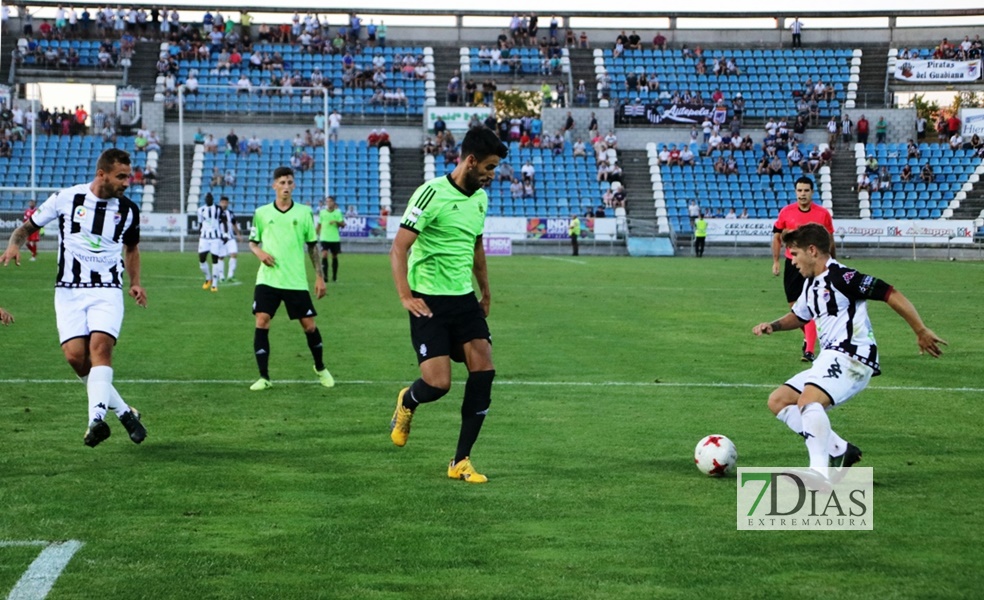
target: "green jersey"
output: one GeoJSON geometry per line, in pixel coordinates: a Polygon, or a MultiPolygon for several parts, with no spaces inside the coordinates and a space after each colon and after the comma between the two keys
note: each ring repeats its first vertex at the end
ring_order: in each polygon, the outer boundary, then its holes
{"type": "Polygon", "coordinates": [[[272,268],[261,263],[256,281],[257,286],[261,284],[280,289],[293,290],[308,290],[309,286],[307,277],[306,266],[308,255],[306,244],[317,242],[311,207],[294,202],[288,210],[282,211],[273,203],[262,206],[255,211],[249,238],[251,242],[262,244],[263,250],[274,257],[276,263],[272,268]]]}
{"type": "Polygon", "coordinates": [[[410,250],[408,262],[408,282],[411,289],[420,293],[432,295],[462,295],[473,292],[472,275],[476,242],[483,232],[488,200],[486,192],[480,189],[469,196],[454,183],[450,175],[432,179],[417,189],[411,198],[400,226],[419,235],[410,250]]]}
{"type": "Polygon", "coordinates": [[[569,236],[580,236],[581,230],[581,225],[579,219],[576,217],[570,220],[569,227],[569,236]]]}
{"type": "Polygon", "coordinates": [[[320,234],[319,240],[327,242],[340,242],[340,237],[339,230],[340,226],[338,222],[344,223],[344,217],[342,212],[337,207],[334,211],[321,210],[319,214],[320,234]]]}

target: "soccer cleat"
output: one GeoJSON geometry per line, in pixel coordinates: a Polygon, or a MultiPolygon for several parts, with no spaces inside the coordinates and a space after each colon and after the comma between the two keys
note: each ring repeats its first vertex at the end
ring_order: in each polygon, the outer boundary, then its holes
{"type": "Polygon", "coordinates": [[[140,444],[147,437],[147,432],[141,421],[141,417],[140,413],[136,408],[131,406],[129,411],[128,411],[118,418],[127,431],[131,440],[136,444],[140,444]]]}
{"type": "Polygon", "coordinates": [[[32,256],[30,259],[30,262],[34,262],[36,261],[36,257],[32,256]]]}
{"type": "Polygon", "coordinates": [[[801,362],[805,362],[812,363],[816,357],[814,353],[806,351],[804,351],[801,358],[801,362]]]}
{"type": "Polygon", "coordinates": [[[409,392],[409,386],[401,390],[398,395],[397,404],[390,425],[390,437],[394,444],[399,447],[403,447],[407,442],[410,431],[413,412],[405,407],[402,402],[404,395],[409,392]]]}
{"type": "Polygon", "coordinates": [[[862,461],[862,452],[860,448],[848,442],[846,450],[842,455],[837,457],[831,456],[829,458],[829,467],[839,469],[844,468],[848,468],[862,461]]]}
{"type": "Polygon", "coordinates": [[[94,447],[111,436],[111,432],[109,426],[103,419],[98,419],[91,422],[86,432],[83,440],[85,444],[90,447],[94,447]]]}
{"type": "Polygon", "coordinates": [[[463,480],[469,483],[484,483],[489,480],[486,476],[476,472],[470,461],[470,457],[467,457],[456,463],[452,460],[448,468],[448,477],[452,479],[463,480]]]}
{"type": "Polygon", "coordinates": [[[212,284],[211,280],[207,280],[202,284],[202,289],[207,291],[208,290],[212,287],[211,282],[212,284]]]}
{"type": "Polygon", "coordinates": [[[219,289],[215,286],[213,286],[210,288],[212,293],[216,293],[218,290],[219,289]]]}
{"type": "Polygon", "coordinates": [[[227,283],[233,283],[239,281],[235,278],[230,276],[230,277],[225,278],[224,281],[227,283]]]}
{"type": "Polygon", "coordinates": [[[317,375],[322,386],[328,388],[334,387],[335,383],[333,378],[329,371],[326,368],[320,371],[319,372],[315,366],[314,370],[317,375]]]}
{"type": "Polygon", "coordinates": [[[259,391],[269,389],[272,387],[272,382],[268,379],[260,377],[255,383],[251,385],[249,389],[252,391],[259,391]]]}

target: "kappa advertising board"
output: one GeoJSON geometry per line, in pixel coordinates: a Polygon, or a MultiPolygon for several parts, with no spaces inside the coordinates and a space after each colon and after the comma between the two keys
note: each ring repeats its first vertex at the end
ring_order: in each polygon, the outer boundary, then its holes
{"type": "Polygon", "coordinates": [[[950,82],[972,82],[980,79],[982,61],[979,59],[970,61],[936,60],[900,60],[896,67],[894,75],[896,80],[917,83],[950,82]]]}
{"type": "MultiPolygon", "coordinates": [[[[935,245],[941,244],[972,245],[975,228],[973,221],[937,220],[857,220],[835,219],[835,242],[861,243],[935,245]]],[[[708,231],[707,240],[713,242],[752,242],[771,243],[774,221],[765,219],[708,219],[708,231]]]]}

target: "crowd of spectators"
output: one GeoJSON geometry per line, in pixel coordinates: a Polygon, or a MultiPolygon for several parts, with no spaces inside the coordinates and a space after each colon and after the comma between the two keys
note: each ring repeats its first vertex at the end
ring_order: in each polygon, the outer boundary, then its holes
{"type": "Polygon", "coordinates": [[[904,48],[899,51],[898,57],[905,60],[954,60],[963,61],[980,59],[984,53],[984,43],[978,34],[972,40],[968,34],[963,40],[955,44],[951,42],[945,37],[928,54],[917,48],[904,48]]]}

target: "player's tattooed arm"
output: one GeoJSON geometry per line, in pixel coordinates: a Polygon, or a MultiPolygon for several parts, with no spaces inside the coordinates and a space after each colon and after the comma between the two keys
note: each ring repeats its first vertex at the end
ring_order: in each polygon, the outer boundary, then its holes
{"type": "Polygon", "coordinates": [[[322,270],[322,265],[319,254],[317,242],[307,244],[309,258],[313,266],[316,277],[324,279],[324,274],[322,270]]]}
{"type": "Polygon", "coordinates": [[[770,325],[771,328],[773,332],[783,331],[782,330],[782,325],[781,320],[774,320],[770,325]]]}
{"type": "Polygon", "coordinates": [[[19,248],[25,243],[30,235],[40,230],[40,228],[36,227],[31,220],[25,222],[12,233],[9,239],[8,245],[13,245],[19,248]]]}

